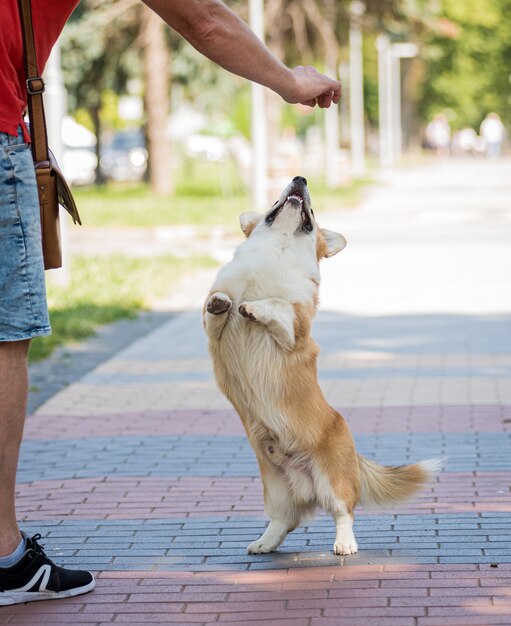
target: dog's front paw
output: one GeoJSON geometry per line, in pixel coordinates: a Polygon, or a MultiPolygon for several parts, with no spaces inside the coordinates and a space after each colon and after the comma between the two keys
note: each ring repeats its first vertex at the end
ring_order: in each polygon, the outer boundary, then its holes
{"type": "Polygon", "coordinates": [[[239,313],[244,317],[252,321],[257,321],[257,319],[249,303],[242,303],[239,307],[239,313]]]}
{"type": "Polygon", "coordinates": [[[247,554],[260,554],[273,552],[277,546],[273,544],[263,541],[261,538],[248,545],[247,549],[247,554]]]}
{"type": "Polygon", "coordinates": [[[357,543],[353,537],[354,540],[341,542],[337,541],[334,543],[333,550],[334,554],[339,555],[350,555],[358,553],[358,547],[357,543]]]}
{"type": "Polygon", "coordinates": [[[225,313],[230,309],[232,305],[232,301],[226,293],[220,292],[216,292],[211,296],[206,305],[206,308],[209,313],[213,315],[219,315],[225,313]]]}

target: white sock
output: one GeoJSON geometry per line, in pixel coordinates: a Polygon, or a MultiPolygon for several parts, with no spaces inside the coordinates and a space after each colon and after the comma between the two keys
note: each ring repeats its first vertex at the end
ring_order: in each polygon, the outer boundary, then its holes
{"type": "Polygon", "coordinates": [[[0,568],[3,569],[11,567],[17,563],[21,558],[25,551],[26,544],[24,538],[22,538],[16,549],[11,554],[1,557],[0,558],[0,568]]]}

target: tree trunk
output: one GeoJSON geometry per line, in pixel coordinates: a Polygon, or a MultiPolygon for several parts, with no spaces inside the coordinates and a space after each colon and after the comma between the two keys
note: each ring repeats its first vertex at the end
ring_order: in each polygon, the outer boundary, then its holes
{"type": "Polygon", "coordinates": [[[100,152],[101,144],[101,140],[102,128],[100,115],[101,105],[101,98],[99,98],[97,103],[91,110],[91,115],[94,128],[94,133],[96,137],[95,154],[96,154],[97,162],[95,174],[95,184],[100,185],[104,183],[104,180],[101,169],[100,164],[101,150],[100,152]]]}
{"type": "Polygon", "coordinates": [[[145,95],[146,133],[148,144],[148,154],[149,180],[152,191],[165,196],[173,191],[170,163],[170,142],[167,136],[167,124],[170,111],[169,100],[169,92],[170,54],[165,38],[165,24],[153,11],[142,5],[141,35],[144,48],[143,59],[143,67],[145,83],[145,95]]]}
{"type": "Polygon", "coordinates": [[[419,150],[421,146],[420,138],[421,134],[418,121],[417,104],[417,91],[422,79],[421,62],[416,58],[402,60],[403,72],[403,87],[402,110],[403,138],[403,143],[405,151],[414,150],[419,150]]]}

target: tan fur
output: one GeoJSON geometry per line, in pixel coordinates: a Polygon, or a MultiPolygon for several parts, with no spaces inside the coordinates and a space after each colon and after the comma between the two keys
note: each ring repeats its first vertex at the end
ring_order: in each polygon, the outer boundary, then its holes
{"type": "Polygon", "coordinates": [[[328,251],[327,245],[324,237],[320,230],[318,230],[316,245],[316,252],[318,261],[322,259],[327,257],[328,251]]]}
{"type": "Polygon", "coordinates": [[[254,229],[257,225],[257,221],[254,220],[254,221],[249,224],[245,227],[243,232],[247,238],[251,235],[254,229]]]}
{"type": "MultiPolygon", "coordinates": [[[[266,510],[272,521],[260,539],[249,546],[249,552],[269,552],[279,545],[287,533],[320,506],[333,515],[337,530],[334,553],[351,554],[358,550],[352,530],[353,510],[358,503],[384,505],[408,498],[435,472],[434,464],[425,463],[400,467],[384,467],[357,454],[350,429],[341,414],[329,406],[318,383],[317,368],[318,347],[311,336],[311,328],[318,301],[319,274],[304,278],[304,292],[309,294],[299,302],[290,302],[256,287],[249,276],[252,269],[248,266],[247,271],[237,274],[232,270],[232,282],[220,276],[209,295],[207,302],[218,303],[218,297],[232,299],[232,308],[223,316],[210,315],[204,307],[204,320],[218,385],[237,411],[256,455],[262,479],[266,510]],[[246,301],[246,292],[250,289],[250,297],[246,301]]],[[[316,229],[316,260],[334,255],[347,244],[345,239],[335,233],[316,229]]],[[[245,213],[242,228],[248,239],[260,221],[245,213]]],[[[282,281],[289,278],[283,272],[282,281]]]]}
{"type": "Polygon", "coordinates": [[[385,506],[405,500],[415,494],[428,479],[428,473],[418,464],[392,467],[381,465],[358,454],[360,473],[360,504],[368,506],[372,505],[385,506]]]}

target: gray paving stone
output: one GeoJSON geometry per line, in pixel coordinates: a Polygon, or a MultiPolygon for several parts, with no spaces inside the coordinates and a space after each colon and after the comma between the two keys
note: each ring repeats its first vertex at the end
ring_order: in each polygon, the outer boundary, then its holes
{"type": "MultiPolygon", "coordinates": [[[[253,451],[243,436],[212,436],[208,438],[192,436],[121,436],[117,437],[97,437],[49,441],[34,440],[23,442],[18,479],[20,483],[38,480],[81,478],[100,476],[195,476],[250,477],[259,476],[253,451]],[[29,461],[35,456],[38,460],[37,466],[29,461]]],[[[387,433],[376,437],[369,435],[359,435],[355,437],[359,452],[386,464],[398,464],[422,459],[426,456],[448,456],[448,471],[499,470],[511,470],[511,433],[446,433],[433,436],[420,433],[411,433],[403,437],[406,445],[396,445],[396,434],[387,433]]]]}
{"type": "Polygon", "coordinates": [[[496,535],[492,534],[487,536],[490,542],[497,542],[502,541],[502,535],[496,535]]]}
{"type": "Polygon", "coordinates": [[[440,556],[438,560],[439,564],[472,564],[495,563],[511,563],[511,556],[465,556],[467,557],[459,556],[454,557],[450,556],[440,556]]]}
{"type": "Polygon", "coordinates": [[[173,318],[174,314],[166,312],[153,312],[145,311],[133,319],[122,320],[97,329],[96,335],[80,343],[59,348],[48,358],[40,362],[31,364],[29,368],[30,388],[27,410],[29,414],[33,413],[37,408],[64,388],[82,377],[102,363],[109,359],[127,345],[140,338],[146,336],[160,326],[173,318]]]}
{"type": "Polygon", "coordinates": [[[484,548],[484,555],[499,555],[504,557],[511,556],[511,544],[503,542],[503,543],[496,545],[495,544],[495,548],[484,548]]]}
{"type": "MultiPolygon", "coordinates": [[[[330,551],[334,536],[333,522],[326,516],[320,516],[309,525],[292,533],[278,552],[271,555],[246,555],[246,546],[266,527],[266,520],[257,518],[233,518],[215,516],[212,520],[201,518],[195,522],[188,520],[154,520],[90,521],[68,520],[43,527],[36,522],[26,523],[25,530],[34,532],[44,530],[44,542],[49,554],[57,554],[61,562],[74,567],[82,563],[102,564],[102,569],[135,569],[140,568],[175,570],[203,565],[239,569],[280,569],[287,567],[339,564],[337,558],[330,551]],[[75,536],[78,541],[75,550],[71,546],[75,536]]],[[[486,515],[485,522],[501,521],[498,531],[494,529],[491,542],[487,534],[474,534],[474,529],[458,529],[458,537],[449,536],[449,541],[443,542],[437,534],[409,537],[402,536],[400,527],[415,521],[414,528],[425,526],[433,533],[447,524],[458,524],[463,515],[455,514],[429,515],[418,516],[410,515],[357,516],[355,528],[361,550],[358,555],[346,559],[346,564],[423,563],[472,563],[511,562],[511,552],[509,538],[509,525],[505,523],[505,517],[486,515]],[[390,521],[393,528],[386,531],[387,537],[378,536],[374,541],[372,534],[380,525],[390,526],[390,521]]],[[[477,514],[467,513],[464,517],[476,526],[484,519],[477,514]]]]}

